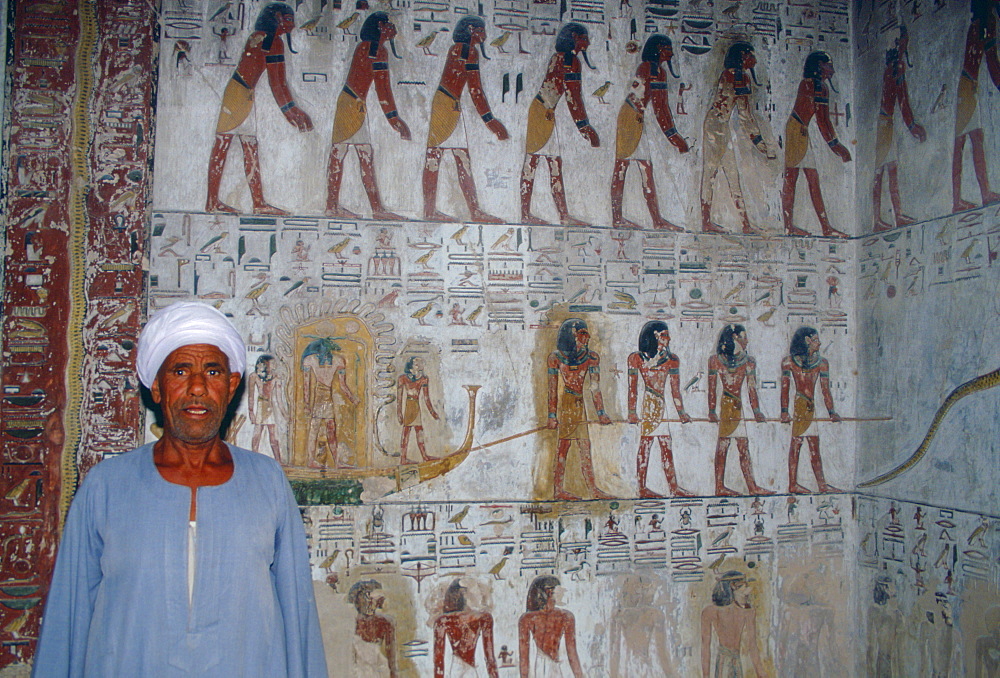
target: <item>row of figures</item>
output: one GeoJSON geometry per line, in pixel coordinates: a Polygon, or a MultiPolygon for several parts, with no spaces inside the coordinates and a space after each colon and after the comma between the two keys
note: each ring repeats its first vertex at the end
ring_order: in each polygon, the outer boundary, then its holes
{"type": "MultiPolygon", "coordinates": [[[[224,94],[209,164],[207,212],[236,212],[218,198],[227,153],[234,138],[239,136],[255,214],[285,214],[264,200],[257,142],[252,124],[255,86],[265,71],[276,103],[288,121],[302,132],[313,129],[311,118],[295,101],[285,78],[283,37],[295,27],[293,9],[284,3],[271,3],[263,9],[224,94]]],[[[352,149],[357,157],[373,220],[404,219],[385,207],[377,183],[373,145],[366,122],[368,94],[373,85],[385,119],[404,141],[411,138],[410,130],[396,106],[390,81],[388,44],[394,55],[397,29],[386,12],[373,12],[365,19],[336,108],[327,175],[326,215],[337,218],[360,218],[341,205],[340,194],[345,160],[352,149]]],[[[486,30],[483,18],[466,15],[456,23],[440,81],[433,97],[422,178],[424,220],[451,223],[455,218],[437,210],[438,175],[445,156],[452,156],[471,221],[481,223],[504,222],[480,208],[460,104],[466,89],[482,122],[501,142],[510,138],[507,129],[492,113],[480,76],[486,30]]],[[[547,166],[552,196],[561,224],[584,225],[569,210],[556,126],[556,108],[562,98],[579,133],[593,148],[601,145],[598,133],[589,120],[583,96],[582,63],[590,64],[586,53],[591,40],[586,26],[573,22],[561,27],[543,80],[529,107],[520,185],[520,224],[546,224],[531,211],[535,174],[543,160],[547,166]]],[[[636,165],[654,229],[683,230],[661,216],[647,140],[643,143],[645,116],[650,111],[661,131],[680,154],[691,148],[675,126],[668,99],[667,72],[674,73],[671,39],[656,33],[646,40],[629,92],[618,114],[610,197],[613,228],[639,228],[623,215],[623,195],[628,168],[636,165]]],[[[761,232],[750,221],[744,203],[731,120],[735,112],[738,130],[766,158],[776,158],[777,150],[764,138],[751,104],[757,59],[751,43],[739,40],[730,45],[702,128],[701,231],[723,232],[712,216],[715,187],[720,172],[725,176],[744,234],[761,232]]],[[[846,237],[831,225],[824,203],[808,132],[812,119],[829,150],[846,163],[852,159],[846,145],[839,140],[829,114],[834,64],[827,52],[815,51],[807,55],[793,108],[786,123],[781,207],[784,233],[801,237],[809,234],[793,223],[796,186],[801,168],[824,237],[846,237]]],[[[1000,69],[995,42],[997,0],[972,0],[972,14],[957,97],[953,176],[953,210],[959,211],[976,206],[961,197],[964,141],[970,140],[975,171],[985,205],[1000,199],[989,187],[982,131],[976,115],[978,74],[984,57],[993,82],[1000,87],[1000,69]]],[[[903,25],[893,48],[887,51],[877,130],[873,205],[875,231],[913,223],[900,205],[896,158],[892,157],[894,114],[897,107],[910,134],[922,143],[927,135],[913,117],[905,77],[909,37],[903,25]],[[883,221],[881,205],[883,177],[887,174],[895,221],[883,221]]]]}
{"type": "MultiPolygon", "coordinates": [[[[640,331],[637,351],[628,355],[628,423],[640,425],[640,439],[636,465],[639,498],[662,498],[647,487],[649,459],[654,444],[659,448],[663,471],[671,494],[681,497],[696,496],[678,483],[672,452],[671,421],[685,424],[695,421],[685,409],[680,381],[680,359],[670,351],[670,332],[663,321],[649,321],[640,331]],[[666,393],[668,385],[677,417],[668,419],[666,393]]],[[[582,475],[591,493],[598,499],[613,499],[597,485],[592,461],[585,393],[589,388],[599,425],[611,424],[599,385],[600,356],[589,347],[590,333],[584,320],[572,317],[561,324],[556,349],[548,356],[548,428],[558,430],[558,445],[553,480],[555,500],[579,500],[564,488],[567,454],[576,442],[582,475]]],[[[730,441],[736,443],[741,471],[751,496],[775,494],[757,483],[753,473],[743,406],[743,392],[745,384],[753,419],[760,424],[768,421],[760,406],[757,388],[756,361],[747,351],[749,340],[745,326],[730,323],[720,333],[715,353],[708,360],[708,421],[719,425],[714,460],[714,496],[735,496],[739,493],[723,484],[730,441]]],[[[820,492],[834,493],[843,491],[826,482],[816,427],[815,392],[818,383],[830,422],[843,421],[835,409],[830,384],[829,361],[819,353],[821,343],[817,329],[802,326],[793,335],[788,354],[781,362],[780,422],[792,426],[788,460],[788,493],[805,494],[811,491],[798,482],[799,457],[803,443],[808,446],[811,464],[820,492]]]]}

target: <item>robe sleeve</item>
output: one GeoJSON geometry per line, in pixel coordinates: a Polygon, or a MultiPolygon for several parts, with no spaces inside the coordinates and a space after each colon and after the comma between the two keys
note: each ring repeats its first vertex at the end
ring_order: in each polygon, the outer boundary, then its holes
{"type": "Polygon", "coordinates": [[[308,554],[302,518],[288,482],[279,470],[279,500],[283,505],[278,508],[280,513],[275,538],[275,552],[271,572],[283,619],[289,678],[327,678],[325,655],[314,597],[308,554]]]}
{"type": "Polygon", "coordinates": [[[82,676],[84,672],[90,627],[99,586],[102,580],[101,557],[103,550],[103,540],[98,530],[99,518],[94,512],[100,507],[96,467],[81,486],[69,510],[48,595],[33,666],[33,676],[41,678],[57,678],[82,676]]]}

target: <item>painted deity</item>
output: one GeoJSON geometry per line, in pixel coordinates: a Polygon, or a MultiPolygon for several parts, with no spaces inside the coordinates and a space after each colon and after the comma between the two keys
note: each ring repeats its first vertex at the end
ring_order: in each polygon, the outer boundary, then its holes
{"type": "Polygon", "coordinates": [[[616,228],[640,228],[637,224],[623,217],[623,195],[628,168],[633,164],[639,167],[643,194],[655,229],[680,232],[684,230],[661,217],[648,144],[650,139],[643,143],[645,112],[651,108],[660,129],[673,146],[681,153],[688,153],[688,142],[677,132],[669,105],[666,71],[673,73],[672,61],[673,51],[670,39],[660,34],[654,34],[647,39],[642,54],[642,61],[636,71],[630,90],[618,114],[615,159],[611,185],[612,226],[616,228]]]}
{"type": "Polygon", "coordinates": [[[883,176],[888,173],[889,194],[894,214],[894,225],[899,227],[914,223],[914,219],[902,212],[898,181],[898,165],[894,140],[894,115],[897,104],[904,123],[912,136],[921,142],[926,141],[926,133],[923,127],[916,122],[910,105],[906,74],[908,63],[908,33],[906,27],[901,25],[899,36],[895,41],[895,46],[887,51],[882,83],[882,92],[876,138],[876,168],[873,186],[873,205],[874,231],[889,230],[893,225],[883,220],[881,207],[883,176]]]}
{"type": "Polygon", "coordinates": [[[476,650],[481,641],[488,678],[498,678],[498,669],[494,652],[493,617],[488,611],[479,611],[475,609],[474,593],[478,592],[479,584],[456,578],[446,590],[440,614],[435,618],[433,626],[433,654],[434,678],[444,678],[446,640],[452,651],[452,662],[449,676],[478,676],[476,665],[476,650]]]}
{"type": "Polygon", "coordinates": [[[398,674],[396,652],[396,631],[394,621],[379,612],[385,601],[384,595],[380,594],[381,583],[376,580],[363,580],[354,584],[348,592],[348,602],[356,608],[355,629],[352,645],[354,665],[352,675],[361,676],[386,676],[396,678],[398,674]]]}
{"type": "Polygon", "coordinates": [[[701,188],[702,231],[722,234],[725,230],[711,220],[715,184],[720,170],[728,182],[733,201],[741,220],[743,232],[749,234],[759,233],[757,229],[751,225],[745,207],[730,125],[732,115],[735,109],[740,132],[747,137],[758,151],[770,159],[775,158],[775,152],[764,139],[760,132],[760,126],[751,109],[752,84],[756,84],[755,67],[757,62],[753,47],[748,42],[736,42],[728,49],[713,101],[706,114],[703,126],[704,157],[701,188]]]}
{"type": "Polygon", "coordinates": [[[712,603],[704,608],[701,614],[701,662],[703,678],[743,678],[743,660],[741,646],[746,646],[755,674],[760,678],[767,675],[759,652],[756,628],[756,615],[750,600],[751,591],[748,578],[742,571],[730,570],[721,575],[712,592],[712,603]],[[713,632],[717,640],[715,656],[711,652],[713,632]],[[715,671],[710,671],[714,663],[715,671]]]}
{"type": "Polygon", "coordinates": [[[282,397],[282,382],[273,371],[273,356],[265,354],[259,357],[255,364],[254,371],[247,380],[247,396],[249,417],[254,427],[251,448],[254,452],[260,452],[260,445],[264,432],[267,432],[272,454],[276,461],[282,462],[280,444],[276,429],[275,412],[279,413],[283,418],[287,416],[284,401],[282,397]]]}
{"type": "Polygon", "coordinates": [[[735,440],[739,456],[740,466],[750,495],[769,495],[775,493],[758,485],[755,481],[749,451],[748,437],[742,411],[742,391],[745,382],[751,407],[755,421],[764,423],[765,417],[761,410],[757,391],[756,360],[747,353],[748,339],[745,327],[738,324],[729,324],[720,333],[715,354],[710,357],[708,363],[708,420],[719,424],[714,466],[715,496],[737,496],[737,492],[725,486],[725,470],[730,441],[735,440]],[[721,383],[721,395],[717,387],[721,383]]]}
{"type": "Polygon", "coordinates": [[[536,169],[541,158],[545,158],[549,170],[551,191],[561,224],[583,226],[588,225],[570,215],[565,190],[562,157],[558,153],[561,140],[552,138],[555,131],[555,109],[565,94],[569,112],[580,134],[595,148],[600,146],[598,134],[589,122],[582,94],[581,58],[590,66],[586,51],[590,43],[588,31],[582,24],[572,22],[563,26],[557,37],[555,51],[548,63],[545,77],[539,90],[529,107],[526,137],[526,154],[521,173],[520,186],[521,218],[523,223],[540,224],[547,223],[532,214],[531,207],[536,169]]]}
{"type": "Polygon", "coordinates": [[[563,591],[558,578],[550,575],[542,575],[534,579],[529,587],[526,604],[526,611],[520,618],[518,626],[519,646],[519,674],[521,678],[537,677],[543,678],[563,676],[560,646],[563,646],[573,678],[583,678],[584,674],[578,657],[575,618],[571,611],[557,607],[563,591]],[[532,644],[536,650],[532,666],[532,644]]]}
{"type": "Polygon", "coordinates": [[[327,176],[328,182],[326,214],[334,218],[355,219],[360,217],[339,204],[344,161],[349,151],[354,148],[358,158],[362,183],[371,207],[373,220],[400,220],[401,216],[387,210],[383,204],[377,181],[373,149],[367,124],[367,98],[370,87],[374,84],[378,102],[390,126],[405,140],[410,140],[410,130],[398,114],[391,86],[388,57],[387,41],[396,55],[393,39],[397,33],[396,28],[385,12],[373,12],[366,19],[359,33],[360,41],[355,49],[345,84],[338,97],[332,135],[332,143],[327,176]]]}
{"type": "Polygon", "coordinates": [[[264,199],[254,106],[256,85],[265,71],[274,101],[290,124],[303,132],[312,130],[312,120],[296,103],[286,80],[284,44],[280,37],[287,36],[291,52],[291,32],[295,27],[294,12],[288,4],[271,2],[262,9],[256,21],[253,32],[247,40],[240,61],[226,87],[217,123],[214,144],[209,158],[206,212],[238,213],[236,209],[222,202],[219,193],[225,164],[234,136],[239,138],[242,147],[244,167],[250,191],[254,214],[283,215],[288,213],[267,203],[264,199]]]}
{"type": "Polygon", "coordinates": [[[869,607],[868,620],[868,638],[866,658],[867,675],[877,678],[897,678],[904,675],[900,646],[899,630],[902,625],[902,615],[897,606],[895,584],[891,577],[882,573],[876,578],[873,589],[873,604],[869,607]]]}
{"type": "Polygon", "coordinates": [[[357,406],[359,401],[348,385],[346,360],[340,353],[341,348],[333,338],[320,338],[311,342],[303,351],[300,366],[304,374],[303,395],[305,410],[309,418],[308,435],[308,466],[315,468],[327,466],[339,467],[343,464],[339,458],[338,417],[350,406],[357,406]],[[321,435],[325,435],[326,454],[320,455],[319,444],[321,435]],[[326,455],[331,462],[326,465],[320,461],[326,455]]]}
{"type": "Polygon", "coordinates": [[[429,393],[429,379],[424,372],[424,362],[422,358],[412,355],[406,362],[403,374],[397,379],[397,418],[402,427],[400,448],[401,452],[401,463],[411,463],[407,456],[408,443],[411,430],[415,436],[418,449],[423,460],[429,462],[432,458],[427,455],[424,438],[422,420],[421,397],[429,414],[436,420],[440,418],[432,403],[429,393]]]}
{"type": "Polygon", "coordinates": [[[678,674],[670,658],[671,650],[670,626],[667,621],[667,609],[657,600],[659,588],[647,577],[632,574],[625,577],[621,590],[621,604],[611,616],[609,639],[611,643],[609,669],[611,678],[656,678],[678,674]]]}
{"type": "Polygon", "coordinates": [[[810,453],[810,461],[820,492],[835,493],[843,491],[826,482],[820,452],[820,437],[813,427],[815,414],[815,388],[818,380],[826,409],[832,422],[841,422],[841,416],[835,410],[830,386],[829,363],[819,352],[821,342],[817,331],[810,327],[801,327],[794,334],[790,344],[789,355],[781,362],[781,390],[780,395],[781,411],[780,422],[792,424],[788,463],[789,481],[789,494],[806,494],[811,492],[797,481],[800,452],[803,441],[807,443],[810,453]],[[795,386],[793,410],[789,412],[790,387],[793,381],[795,386]]]}
{"type": "Polygon", "coordinates": [[[971,0],[971,20],[966,38],[962,67],[957,90],[957,104],[952,173],[953,199],[953,212],[975,208],[975,204],[962,198],[963,155],[966,138],[971,144],[974,170],[979,187],[983,206],[1000,201],[1000,194],[992,191],[990,187],[984,143],[984,133],[978,110],[978,94],[980,70],[984,56],[992,84],[1000,89],[1000,58],[997,51],[997,12],[998,0],[971,0]]]}
{"type": "Polygon", "coordinates": [[[832,60],[826,52],[814,51],[807,56],[795,103],[785,127],[785,171],[781,197],[784,228],[788,235],[805,236],[810,234],[793,224],[796,186],[800,168],[805,176],[811,200],[824,236],[847,238],[846,234],[832,227],[825,209],[816,162],[809,138],[809,124],[813,119],[827,146],[845,163],[851,161],[851,155],[846,146],[839,141],[829,115],[830,92],[833,87],[830,81],[835,71],[832,60]]]}
{"type": "Polygon", "coordinates": [[[431,221],[450,222],[456,219],[437,210],[438,175],[443,157],[448,150],[454,158],[460,186],[468,207],[471,220],[478,223],[501,223],[499,219],[481,210],[472,173],[469,149],[461,106],[462,95],[466,88],[478,115],[490,131],[502,142],[510,137],[506,128],[493,114],[483,89],[480,74],[480,56],[486,59],[483,44],[486,38],[485,24],[482,18],[475,16],[465,16],[457,22],[453,34],[453,45],[449,48],[440,82],[433,98],[423,173],[424,218],[431,221]]]}
{"type": "Polygon", "coordinates": [[[672,451],[672,443],[669,425],[666,418],[666,387],[669,380],[673,403],[681,423],[688,423],[692,420],[684,408],[680,383],[680,362],[678,357],[670,351],[670,334],[667,325],[661,321],[651,321],[646,323],[640,332],[638,351],[631,353],[627,359],[628,379],[628,422],[641,423],[637,412],[639,381],[641,376],[643,389],[640,444],[637,456],[637,470],[639,498],[663,498],[647,488],[647,476],[650,452],[654,442],[659,446],[662,465],[669,489],[674,496],[688,497],[694,495],[678,485],[672,451]]]}
{"type": "Polygon", "coordinates": [[[577,443],[584,481],[595,498],[608,500],[612,497],[598,488],[594,474],[584,389],[589,386],[600,424],[605,425],[612,423],[604,409],[603,396],[600,390],[600,359],[597,353],[589,349],[590,334],[585,321],[572,317],[561,324],[557,340],[557,349],[549,355],[547,362],[548,386],[547,390],[548,428],[558,430],[558,443],[554,479],[554,498],[560,500],[576,500],[580,498],[564,490],[565,463],[572,443],[577,443]]]}

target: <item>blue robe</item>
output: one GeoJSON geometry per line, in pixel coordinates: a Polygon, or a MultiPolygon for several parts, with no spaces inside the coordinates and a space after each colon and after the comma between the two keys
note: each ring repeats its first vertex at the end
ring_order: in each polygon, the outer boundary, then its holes
{"type": "Polygon", "coordinates": [[[230,446],[235,470],[227,483],[197,489],[197,538],[193,601],[189,606],[187,570],[190,488],[166,481],[155,468],[150,444],[95,465],[82,484],[68,514],[40,634],[33,675],[43,678],[86,676],[109,678],[212,676],[276,678],[327,676],[302,520],[286,478],[274,459],[230,446]]]}

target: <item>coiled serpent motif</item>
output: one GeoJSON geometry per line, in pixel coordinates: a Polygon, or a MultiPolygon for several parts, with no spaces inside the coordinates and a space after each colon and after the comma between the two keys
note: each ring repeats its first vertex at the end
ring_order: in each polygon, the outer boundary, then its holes
{"type": "Polygon", "coordinates": [[[859,489],[879,485],[895,478],[914,466],[922,459],[946,414],[957,401],[970,394],[992,388],[1000,385],[1000,368],[991,372],[972,379],[955,388],[947,397],[938,409],[929,428],[917,450],[903,463],[890,471],[858,485],[859,489]]]}

